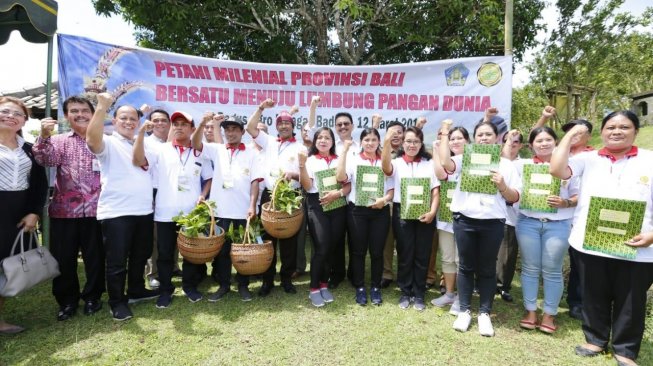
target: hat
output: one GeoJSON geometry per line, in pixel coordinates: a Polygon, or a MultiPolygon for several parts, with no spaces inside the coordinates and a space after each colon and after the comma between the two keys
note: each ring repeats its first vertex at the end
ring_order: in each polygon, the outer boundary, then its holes
{"type": "Polygon", "coordinates": [[[244,131],[246,123],[239,117],[235,115],[230,115],[232,116],[225,116],[225,118],[222,122],[221,125],[224,129],[227,125],[235,125],[239,127],[244,131]]]}
{"type": "Polygon", "coordinates": [[[294,127],[294,120],[292,116],[289,112],[285,111],[281,111],[278,116],[276,120],[276,124],[277,124],[283,121],[287,121],[292,123],[294,127]]]}
{"type": "Polygon", "coordinates": [[[191,123],[192,126],[194,126],[194,122],[192,116],[189,114],[185,112],[181,111],[174,111],[170,117],[170,120],[174,122],[174,120],[180,117],[185,119],[186,121],[191,123]]]}
{"type": "Polygon", "coordinates": [[[565,124],[561,127],[564,132],[566,133],[576,125],[583,125],[587,127],[589,133],[591,134],[592,132],[593,127],[591,123],[586,120],[578,119],[580,120],[573,120],[565,124]]]}

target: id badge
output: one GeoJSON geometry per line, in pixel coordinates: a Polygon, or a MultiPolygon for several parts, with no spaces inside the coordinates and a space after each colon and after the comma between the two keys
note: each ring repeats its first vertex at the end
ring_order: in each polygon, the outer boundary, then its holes
{"type": "Polygon", "coordinates": [[[100,170],[100,165],[98,160],[96,159],[92,159],[92,171],[97,172],[101,171],[100,170]]]}
{"type": "Polygon", "coordinates": [[[230,171],[229,173],[225,173],[225,174],[223,177],[223,188],[226,189],[230,189],[234,187],[234,180],[232,175],[230,171]]]}
{"type": "Polygon", "coordinates": [[[181,192],[185,192],[190,191],[191,185],[191,179],[187,176],[183,174],[182,174],[178,176],[178,191],[181,192]]]}

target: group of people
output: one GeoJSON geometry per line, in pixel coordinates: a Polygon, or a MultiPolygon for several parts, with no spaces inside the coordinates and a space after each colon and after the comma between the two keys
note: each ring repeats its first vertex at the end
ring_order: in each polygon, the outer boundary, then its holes
{"type": "MultiPolygon", "coordinates": [[[[269,135],[260,115],[276,103],[265,99],[246,122],[235,116],[205,113],[198,122],[187,112],[150,111],[141,124],[142,110],[126,105],[114,109],[112,135],[104,135],[104,123],[114,101],[108,93],[99,94],[95,106],[83,97],[69,97],[62,106],[72,131],[52,137],[57,120],[43,119],[41,133],[33,147],[22,139],[20,131],[29,113],[20,99],[0,97],[0,195],[8,204],[0,208],[0,259],[8,257],[15,236],[35,229],[46,199],[47,184],[43,167],[56,167],[55,187],[48,210],[51,218],[51,250],[60,265],[61,275],[53,280],[52,292],[60,307],[56,318],[63,321],[75,315],[81,298],[87,315],[102,309],[101,295],[106,291],[113,319],[126,320],[133,316],[129,303],[155,298],[157,309],[171,306],[175,289],[172,280],[177,264],[176,237],[180,227],[171,218],[206,200],[216,202],[215,217],[220,227],[238,226],[257,215],[281,176],[304,193],[305,221],[300,232],[289,238],[276,240],[272,265],[261,277],[260,297],[273,291],[278,249],[280,260],[280,286],[287,294],[297,293],[292,274],[303,271],[305,229],[311,239],[309,302],[317,308],[336,300],[330,290],[347,278],[355,289],[354,300],[358,305],[383,304],[382,289],[389,286],[387,262],[396,247],[399,308],[425,310],[426,289],[436,281],[431,274],[437,249],[441,255],[443,295],[430,301],[435,307],[451,306],[454,330],[466,332],[472,322],[471,299],[475,291],[479,293],[478,332],[485,337],[495,335],[490,316],[496,292],[508,302],[518,249],[521,254],[521,280],[525,313],[518,326],[554,334],[557,328],[555,320],[564,290],[562,268],[565,253],[569,250],[575,282],[568,292],[583,302],[573,303],[582,319],[587,343],[575,349],[580,356],[595,356],[605,351],[610,342],[620,364],[635,364],[644,331],[646,292],[653,282],[653,155],[633,144],[640,126],[637,116],[628,111],[613,112],[602,120],[600,132],[604,147],[597,151],[586,146],[593,125],[582,119],[565,124],[562,140],[546,123],[556,111],[548,106],[527,137],[533,158],[518,157],[524,138],[516,129],[501,136],[493,119],[498,111],[492,107],[470,133],[450,120],[443,121],[430,153],[426,147],[422,130],[425,119],[408,128],[398,122],[388,122],[384,139],[378,129],[382,116],[374,115],[372,126],[353,139],[353,117],[344,111],[335,115],[335,129],[315,126],[319,97],[312,98],[307,125],[295,126],[294,111],[277,113],[276,137],[269,135]],[[635,253],[626,259],[613,253],[597,251],[585,240],[590,204],[597,197],[644,202],[645,207],[640,233],[624,239],[624,244],[635,253]],[[539,210],[522,199],[533,192],[530,182],[559,186],[557,193],[545,194],[539,210]],[[155,247],[157,280],[147,288],[143,273],[155,247]],[[493,170],[472,173],[471,164],[487,164],[492,153],[477,152],[501,151],[493,170]],[[470,190],[469,174],[484,175],[490,191],[470,190]],[[87,281],[81,290],[77,274],[77,256],[81,249],[87,281]],[[543,302],[541,318],[537,306],[540,277],[543,283],[543,302]],[[369,285],[365,285],[367,252],[370,256],[369,285]],[[253,143],[243,143],[246,132],[253,143]],[[301,139],[296,139],[294,130],[301,130],[301,139]]],[[[232,273],[229,239],[212,262],[212,276],[219,284],[218,291],[207,296],[210,302],[219,301],[231,291],[232,273]]],[[[207,275],[207,267],[182,260],[182,291],[191,303],[204,299],[197,287],[207,275]]],[[[237,273],[235,279],[241,300],[251,301],[250,277],[237,273]]],[[[0,333],[18,333],[24,329],[0,320],[0,333]]]]}

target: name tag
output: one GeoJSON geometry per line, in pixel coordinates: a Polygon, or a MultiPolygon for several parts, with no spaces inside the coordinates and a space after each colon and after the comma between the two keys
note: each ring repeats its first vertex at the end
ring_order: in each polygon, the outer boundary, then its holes
{"type": "Polygon", "coordinates": [[[92,171],[97,172],[101,171],[100,170],[100,165],[98,160],[96,159],[92,159],[92,171]]]}

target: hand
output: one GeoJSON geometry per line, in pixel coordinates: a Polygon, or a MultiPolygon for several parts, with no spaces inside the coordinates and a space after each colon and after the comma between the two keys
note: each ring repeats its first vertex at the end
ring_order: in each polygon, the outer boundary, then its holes
{"type": "Polygon", "coordinates": [[[648,232],[644,233],[641,233],[635,236],[630,240],[624,243],[627,245],[634,247],[649,247],[652,243],[653,245],[653,232],[648,232]]]}
{"type": "Polygon", "coordinates": [[[224,114],[220,113],[216,114],[215,114],[212,119],[214,120],[215,126],[214,126],[216,129],[220,127],[222,122],[226,119],[226,116],[224,114]]]}
{"type": "Polygon", "coordinates": [[[491,181],[495,184],[499,191],[504,192],[508,189],[507,185],[504,180],[503,176],[497,171],[495,170],[491,170],[492,174],[491,177],[491,181]]]}
{"type": "Polygon", "coordinates": [[[448,136],[448,134],[450,130],[453,123],[453,120],[449,119],[446,119],[441,122],[441,126],[440,133],[448,136]]]}
{"type": "Polygon", "coordinates": [[[332,202],[341,197],[340,195],[340,191],[338,190],[328,191],[324,196],[321,197],[319,201],[322,206],[326,205],[332,202]]]}
{"type": "Polygon", "coordinates": [[[422,129],[427,122],[427,119],[425,117],[421,116],[417,119],[416,123],[416,127],[420,129],[422,129]]]}
{"type": "Polygon", "coordinates": [[[384,197],[381,197],[376,199],[375,203],[372,204],[367,207],[369,207],[373,209],[381,209],[385,206],[386,202],[384,197]]]}
{"type": "Polygon", "coordinates": [[[109,93],[105,92],[103,93],[97,94],[98,107],[102,107],[106,110],[107,109],[113,104],[114,100],[113,96],[109,93]]]}
{"type": "Polygon", "coordinates": [[[430,211],[422,215],[418,218],[419,221],[423,223],[430,224],[434,219],[436,215],[436,213],[434,212],[430,212],[430,211]]]}
{"type": "Polygon", "coordinates": [[[556,113],[556,109],[554,107],[550,106],[546,106],[543,110],[541,116],[547,119],[549,119],[553,117],[556,113]]]}
{"type": "Polygon", "coordinates": [[[53,133],[54,129],[58,122],[52,118],[48,117],[41,120],[41,138],[46,138],[50,137],[53,133]]]}
{"type": "Polygon", "coordinates": [[[549,207],[558,208],[568,208],[566,200],[558,196],[551,195],[547,197],[547,203],[549,207]]]}
{"type": "Polygon", "coordinates": [[[576,138],[579,138],[588,133],[588,129],[585,125],[581,124],[577,124],[570,130],[569,130],[565,136],[569,135],[572,141],[576,138]]]}
{"type": "Polygon", "coordinates": [[[253,219],[256,215],[256,211],[255,208],[250,207],[248,210],[247,215],[247,219],[249,220],[253,219]]]}
{"type": "Polygon", "coordinates": [[[289,113],[291,115],[293,115],[299,112],[299,107],[297,105],[293,105],[290,110],[289,113]]]}
{"type": "Polygon", "coordinates": [[[202,195],[200,195],[197,200],[196,202],[196,206],[199,205],[206,200],[204,196],[202,195]]]}
{"type": "Polygon", "coordinates": [[[208,111],[206,111],[203,115],[201,120],[200,125],[203,126],[209,121],[213,119],[215,117],[215,113],[208,111]]]}
{"type": "Polygon", "coordinates": [[[143,104],[139,109],[143,114],[144,115],[148,115],[152,109],[148,104],[143,104]]]}
{"type": "Polygon", "coordinates": [[[35,230],[39,219],[38,215],[34,214],[31,213],[22,218],[16,227],[21,228],[21,227],[25,230],[23,231],[31,232],[35,230]]]}
{"type": "Polygon", "coordinates": [[[384,146],[390,146],[391,142],[398,134],[398,132],[393,129],[392,131],[387,131],[385,135],[384,142],[384,146]]]}
{"type": "Polygon", "coordinates": [[[513,129],[508,132],[506,139],[506,143],[512,144],[511,143],[514,141],[519,141],[520,131],[516,129],[513,129]]]}
{"type": "Polygon", "coordinates": [[[492,117],[496,116],[498,113],[499,112],[497,108],[495,107],[490,107],[486,109],[484,116],[484,121],[486,122],[490,122],[492,117]]]}
{"type": "Polygon", "coordinates": [[[269,98],[264,101],[264,102],[260,104],[259,108],[265,109],[274,107],[276,103],[275,101],[270,98],[269,98]]]}
{"type": "Polygon", "coordinates": [[[305,165],[305,164],[307,160],[307,154],[305,151],[301,151],[299,152],[298,153],[298,159],[299,165],[305,165]]]}
{"type": "Polygon", "coordinates": [[[138,134],[144,134],[145,132],[149,132],[153,130],[154,126],[154,124],[153,122],[149,120],[145,120],[145,121],[140,128],[138,132],[140,133],[138,134]]]}
{"type": "Polygon", "coordinates": [[[297,173],[285,172],[283,175],[285,180],[290,181],[295,180],[299,180],[299,176],[297,173]]]}
{"type": "Polygon", "coordinates": [[[380,114],[376,113],[372,115],[372,127],[376,129],[378,129],[380,126],[382,120],[382,116],[380,114]]]}
{"type": "Polygon", "coordinates": [[[311,100],[311,104],[310,107],[317,107],[320,103],[321,101],[321,97],[316,95],[317,96],[313,96],[311,100]]]}
{"type": "Polygon", "coordinates": [[[351,140],[344,140],[343,143],[343,151],[348,151],[351,146],[353,143],[353,141],[351,140]]]}

